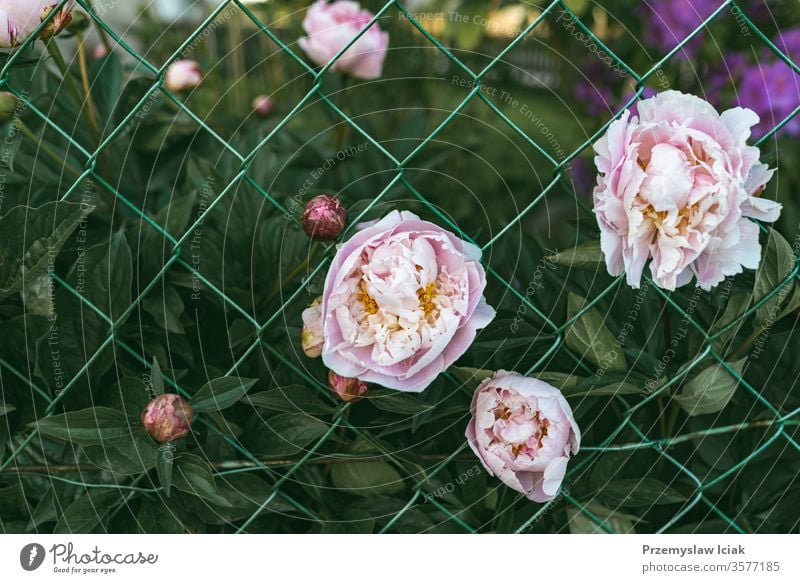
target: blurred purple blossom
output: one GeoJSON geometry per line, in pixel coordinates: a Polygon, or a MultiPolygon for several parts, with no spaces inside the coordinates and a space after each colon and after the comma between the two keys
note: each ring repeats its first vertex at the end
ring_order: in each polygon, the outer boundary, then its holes
{"type": "MultiPolygon", "coordinates": [[[[788,65],[778,59],[771,62],[754,65],[745,70],[738,88],[736,104],[754,110],[762,120],[753,130],[754,137],[760,137],[794,111],[800,104],[800,79],[788,65]]],[[[794,116],[781,131],[791,136],[800,136],[800,117],[794,116]]]]}
{"type": "MultiPolygon", "coordinates": [[[[800,105],[800,76],[767,46],[758,52],[758,62],[754,63],[747,53],[734,53],[726,56],[708,71],[703,88],[706,98],[720,109],[736,105],[749,108],[758,114],[761,122],[753,128],[753,136],[758,139],[788,116],[800,105]]],[[[772,39],[773,43],[795,62],[800,61],[800,26],[779,33],[772,39]]],[[[780,131],[783,135],[800,136],[800,117],[795,116],[780,131]]]]}
{"type": "MultiPolygon", "coordinates": [[[[689,35],[722,4],[721,0],[652,0],[643,3],[640,12],[641,16],[645,21],[644,37],[648,43],[663,52],[669,52],[689,35]]],[[[696,35],[676,54],[676,58],[692,58],[697,51],[702,41],[701,35],[696,35]]]]}

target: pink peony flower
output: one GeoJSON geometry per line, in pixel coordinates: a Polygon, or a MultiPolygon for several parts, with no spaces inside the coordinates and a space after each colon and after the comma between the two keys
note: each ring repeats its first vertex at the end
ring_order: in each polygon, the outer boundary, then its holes
{"type": "Polygon", "coordinates": [[[479,263],[481,252],[477,247],[460,239],[449,232],[408,212],[393,211],[381,220],[357,226],[358,232],[339,247],[326,278],[322,307],[324,342],[322,357],[326,366],[338,374],[409,392],[421,392],[443,371],[467,350],[479,329],[484,328],[494,317],[495,313],[482,296],[486,283],[484,268],[479,263]]]}
{"type": "MultiPolygon", "coordinates": [[[[59,3],[55,0],[3,0],[0,4],[0,48],[12,48],[21,44],[40,26],[42,22],[59,3]]],[[[60,32],[71,20],[71,2],[50,20],[49,24],[42,32],[43,38],[48,38],[60,32]]]]}
{"type": "MultiPolygon", "coordinates": [[[[323,0],[319,0],[310,7],[303,22],[303,27],[308,36],[298,39],[300,46],[314,63],[324,66],[360,32],[364,29],[374,16],[370,11],[361,8],[358,2],[346,0],[338,0],[329,4],[323,0]]],[[[383,64],[390,36],[375,23],[334,63],[331,70],[340,71],[360,79],[374,79],[381,76],[383,64]]]]}
{"type": "Polygon", "coordinates": [[[368,391],[368,384],[355,378],[349,378],[341,376],[332,371],[329,371],[328,378],[329,386],[342,401],[349,402],[354,402],[360,400],[363,395],[368,391]]]}
{"type": "Polygon", "coordinates": [[[628,284],[638,289],[645,264],[650,259],[650,270],[656,285],[668,290],[685,285],[695,277],[701,289],[709,290],[729,276],[742,272],[743,267],[756,269],[760,261],[758,226],[748,218],[771,222],[779,217],[781,205],[758,196],[774,172],[759,161],[759,149],[746,144],[751,129],[759,120],[754,111],[737,107],[719,114],[710,104],[700,98],[675,91],[668,91],[638,102],[638,117],[627,110],[595,145],[595,160],[599,173],[594,193],[594,208],[601,231],[601,244],[609,273],[616,276],[625,271],[628,284]]]}
{"type": "Polygon", "coordinates": [[[323,340],[321,309],[322,298],[318,297],[302,313],[303,327],[301,333],[301,345],[304,352],[309,358],[317,358],[322,354],[323,340]]]}
{"type": "Polygon", "coordinates": [[[474,394],[471,407],[472,417],[465,432],[469,444],[488,472],[497,477],[508,486],[536,502],[545,502],[555,498],[565,474],[570,455],[578,453],[580,444],[580,431],[573,417],[570,406],[559,390],[544,382],[512,372],[499,371],[479,385],[474,394]]]}
{"type": "Polygon", "coordinates": [[[193,410],[188,401],[176,394],[165,393],[150,401],[141,415],[142,423],[150,435],[157,441],[161,443],[173,441],[185,437],[189,432],[193,417],[193,410]]]}
{"type": "Polygon", "coordinates": [[[172,92],[180,92],[195,88],[200,84],[203,78],[203,74],[199,64],[195,61],[191,60],[177,60],[168,67],[165,77],[165,85],[168,90],[172,92]]]}

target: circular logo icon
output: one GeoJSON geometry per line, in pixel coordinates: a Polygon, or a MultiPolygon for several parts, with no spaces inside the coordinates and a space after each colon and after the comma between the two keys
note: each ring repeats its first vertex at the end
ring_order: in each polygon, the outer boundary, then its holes
{"type": "Polygon", "coordinates": [[[46,553],[44,547],[37,543],[30,543],[23,547],[20,553],[20,563],[23,569],[27,571],[33,571],[41,566],[45,558],[46,553]]]}

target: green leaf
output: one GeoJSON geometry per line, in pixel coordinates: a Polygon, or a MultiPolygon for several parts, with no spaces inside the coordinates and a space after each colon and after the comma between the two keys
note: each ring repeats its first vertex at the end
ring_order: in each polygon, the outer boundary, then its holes
{"type": "Polygon", "coordinates": [[[624,506],[629,507],[650,507],[654,505],[682,503],[686,500],[685,496],[673,488],[653,478],[640,478],[635,479],[619,479],[603,485],[601,490],[596,494],[612,507],[624,506]]]}
{"type": "Polygon", "coordinates": [[[84,453],[92,464],[107,471],[122,475],[137,475],[150,470],[155,466],[157,449],[152,439],[144,431],[140,430],[124,440],[109,446],[105,442],[101,445],[85,445],[84,453]]]}
{"type": "Polygon", "coordinates": [[[6,404],[5,402],[1,401],[0,402],[0,417],[4,416],[10,412],[15,410],[16,408],[14,406],[6,404]]]}
{"type": "Polygon", "coordinates": [[[51,202],[36,208],[21,206],[14,207],[0,219],[0,300],[21,289],[24,275],[25,281],[35,279],[46,272],[48,261],[58,253],[69,236],[94,207],[87,205],[62,202],[51,202]]]}
{"type": "Polygon", "coordinates": [[[605,265],[604,257],[601,249],[599,240],[593,240],[578,245],[570,249],[559,252],[546,258],[550,262],[569,267],[591,269],[596,269],[605,265]]]}
{"type": "MultiPolygon", "coordinates": [[[[599,504],[593,502],[585,505],[586,509],[599,519],[603,521],[610,530],[616,533],[635,533],[634,524],[639,521],[638,517],[627,514],[616,512],[599,504]]],[[[607,534],[608,532],[589,515],[574,507],[568,507],[567,512],[569,529],[572,534],[607,534]]]]}
{"type": "Polygon", "coordinates": [[[406,415],[414,415],[432,410],[433,406],[411,395],[385,389],[373,388],[368,394],[368,400],[377,408],[384,411],[406,415]]]}
{"type": "MultiPolygon", "coordinates": [[[[109,120],[119,98],[123,80],[123,67],[115,53],[111,52],[106,56],[93,62],[89,72],[91,91],[98,112],[103,120],[109,120]]],[[[100,123],[102,128],[106,123],[100,123]]]]}
{"type": "Polygon", "coordinates": [[[166,497],[170,496],[172,481],[172,476],[174,465],[174,449],[171,447],[162,447],[158,449],[156,468],[158,476],[166,497]]]}
{"type": "Polygon", "coordinates": [[[229,502],[219,493],[210,467],[204,460],[193,454],[184,453],[176,457],[173,466],[172,485],[179,490],[202,498],[214,504],[225,507],[230,507],[229,502]]]}
{"type": "MultiPolygon", "coordinates": [[[[709,333],[716,333],[737,320],[747,309],[751,299],[750,294],[746,293],[739,293],[733,295],[729,298],[724,311],[720,318],[715,321],[709,333]]],[[[714,350],[721,354],[725,346],[736,334],[739,326],[735,326],[713,341],[714,350]]]]}
{"type": "Polygon", "coordinates": [[[191,397],[191,404],[195,413],[204,411],[223,410],[233,405],[241,399],[259,379],[254,379],[235,377],[221,377],[212,380],[207,383],[196,393],[191,397]]]}
{"type": "MultiPolygon", "coordinates": [[[[732,397],[739,383],[737,379],[719,363],[709,366],[685,384],[680,394],[674,396],[673,398],[686,413],[692,416],[696,415],[716,413],[724,408],[732,397]]],[[[738,375],[742,374],[746,358],[743,358],[729,365],[738,375]]]]}
{"type": "Polygon", "coordinates": [[[323,401],[320,397],[318,392],[308,387],[301,385],[289,385],[250,395],[248,400],[251,405],[273,411],[292,413],[305,412],[313,415],[331,413],[335,410],[334,406],[323,401]]]}
{"type": "Polygon", "coordinates": [[[160,326],[169,332],[176,334],[184,334],[185,330],[180,318],[184,311],[184,304],[180,296],[176,290],[172,285],[166,285],[163,289],[163,295],[157,294],[153,297],[145,299],[142,303],[143,309],[153,317],[158,324],[160,326]]]}
{"type": "MultiPolygon", "coordinates": [[[[626,370],[627,365],[624,353],[620,344],[616,338],[605,325],[603,317],[596,308],[592,308],[579,317],[569,328],[566,333],[566,342],[569,347],[583,357],[587,359],[601,369],[626,370]]],[[[569,293],[568,300],[568,317],[572,318],[581,310],[586,303],[585,299],[573,293],[569,293]]]]}
{"type": "Polygon", "coordinates": [[[293,455],[303,450],[306,446],[322,437],[330,429],[328,424],[314,417],[300,413],[283,413],[265,420],[261,427],[261,437],[259,451],[265,454],[274,456],[293,455]]]}
{"type": "Polygon", "coordinates": [[[492,377],[494,375],[494,371],[467,367],[451,367],[447,370],[452,375],[469,390],[473,390],[485,380],[492,377]]]}
{"type": "Polygon", "coordinates": [[[399,494],[405,490],[405,486],[399,473],[393,466],[384,461],[364,461],[332,464],[331,479],[336,487],[355,495],[369,497],[379,495],[388,495],[399,494]]]}
{"type": "Polygon", "coordinates": [[[565,396],[572,395],[576,392],[578,386],[584,379],[578,376],[559,372],[554,372],[544,371],[539,373],[535,373],[531,376],[541,381],[552,385],[560,389],[565,396]]]}
{"type": "Polygon", "coordinates": [[[156,357],[154,355],[150,373],[150,381],[154,390],[156,395],[164,394],[165,390],[163,374],[160,366],[156,357]]]}
{"type": "Polygon", "coordinates": [[[121,491],[101,489],[102,490],[89,490],[84,493],[66,508],[57,523],[53,534],[82,534],[98,532],[98,528],[105,520],[107,515],[113,507],[115,502],[119,501],[121,491]]]}
{"type": "MultiPolygon", "coordinates": [[[[792,271],[794,267],[795,258],[791,247],[784,237],[774,229],[770,229],[767,243],[763,250],[761,262],[756,273],[753,291],[753,301],[757,302],[781,285],[783,281],[792,271]]],[[[794,281],[790,281],[763,305],[756,310],[754,324],[755,328],[766,327],[778,319],[781,312],[780,306],[790,296],[794,286],[794,281]]]]}
{"type": "Polygon", "coordinates": [[[82,445],[102,445],[111,446],[131,439],[134,433],[144,431],[142,427],[132,425],[130,420],[120,411],[104,407],[96,407],[43,418],[31,424],[36,427],[42,435],[82,445]]]}
{"type": "Polygon", "coordinates": [[[570,390],[564,393],[567,396],[573,397],[584,396],[590,396],[594,397],[637,394],[641,394],[646,381],[629,372],[623,373],[617,373],[612,372],[601,375],[594,375],[584,379],[570,390]]]}

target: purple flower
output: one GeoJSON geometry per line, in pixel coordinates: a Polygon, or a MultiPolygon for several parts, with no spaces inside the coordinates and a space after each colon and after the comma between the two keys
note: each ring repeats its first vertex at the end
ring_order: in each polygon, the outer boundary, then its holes
{"type": "MultiPolygon", "coordinates": [[[[791,29],[778,33],[776,37],[772,40],[775,45],[791,59],[796,63],[800,58],[800,27],[796,27],[791,29]]],[[[774,55],[774,51],[766,47],[765,52],[770,56],[774,55]]]]}
{"type": "Polygon", "coordinates": [[[723,94],[728,87],[738,85],[749,64],[747,56],[743,53],[735,53],[725,56],[722,61],[709,70],[706,76],[706,81],[703,85],[703,90],[708,100],[718,107],[722,107],[727,104],[724,103],[723,94]]]}
{"type": "MultiPolygon", "coordinates": [[[[687,37],[707,18],[720,6],[721,0],[654,0],[645,4],[640,13],[646,22],[644,36],[646,42],[664,52],[669,52],[687,37]]],[[[702,42],[702,38],[698,35],[690,40],[676,56],[689,59],[693,57],[702,42]]]]}
{"type": "MultiPolygon", "coordinates": [[[[751,108],[760,117],[760,123],[754,128],[753,133],[756,137],[762,136],[794,111],[800,103],[800,81],[794,71],[782,61],[778,60],[771,63],[762,63],[749,68],[744,72],[737,96],[737,103],[743,107],[751,108]]],[[[782,130],[791,136],[800,136],[800,117],[794,116],[782,130]]]]}

